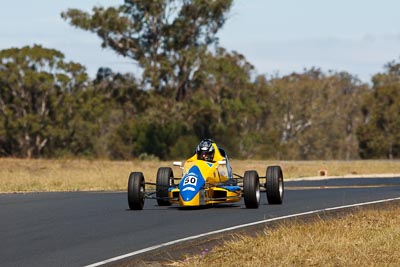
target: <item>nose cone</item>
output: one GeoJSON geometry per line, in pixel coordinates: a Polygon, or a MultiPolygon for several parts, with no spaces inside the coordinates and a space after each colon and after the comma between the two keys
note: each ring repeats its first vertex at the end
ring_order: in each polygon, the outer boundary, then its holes
{"type": "Polygon", "coordinates": [[[189,169],[188,173],[184,175],[180,182],[179,186],[180,190],[180,198],[181,202],[184,202],[182,204],[193,201],[198,194],[201,188],[203,188],[205,181],[201,173],[199,168],[197,166],[193,166],[193,167],[189,169]]]}

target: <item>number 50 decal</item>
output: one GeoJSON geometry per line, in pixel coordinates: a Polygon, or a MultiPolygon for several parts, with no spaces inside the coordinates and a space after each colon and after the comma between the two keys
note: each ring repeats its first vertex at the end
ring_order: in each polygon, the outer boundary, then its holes
{"type": "Polygon", "coordinates": [[[187,177],[186,177],[184,181],[183,186],[190,185],[196,186],[197,181],[197,177],[193,176],[189,176],[187,177]]]}

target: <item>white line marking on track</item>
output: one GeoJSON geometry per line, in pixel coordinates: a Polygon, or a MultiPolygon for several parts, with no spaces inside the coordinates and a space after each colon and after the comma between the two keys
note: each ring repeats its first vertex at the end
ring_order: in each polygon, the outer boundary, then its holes
{"type": "Polygon", "coordinates": [[[374,204],[393,201],[400,200],[400,197],[396,198],[393,198],[374,201],[354,204],[335,207],[323,209],[316,210],[300,213],[278,217],[255,222],[251,223],[244,224],[222,229],[201,234],[188,237],[164,243],[146,248],[122,255],[115,257],[102,261],[85,266],[86,267],[94,267],[99,266],[120,260],[126,258],[152,251],[157,249],[176,244],[182,242],[192,240],[199,238],[221,233],[238,229],[256,225],[285,219],[307,215],[309,215],[325,211],[330,211],[348,208],[354,207],[374,204]]]}

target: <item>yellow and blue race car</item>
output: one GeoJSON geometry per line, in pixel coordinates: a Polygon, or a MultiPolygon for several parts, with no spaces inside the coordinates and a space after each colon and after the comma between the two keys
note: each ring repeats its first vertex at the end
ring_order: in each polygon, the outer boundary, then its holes
{"type": "Polygon", "coordinates": [[[265,188],[267,199],[269,204],[282,204],[284,191],[283,176],[282,170],[280,166],[268,166],[266,172],[266,176],[260,177],[255,170],[245,171],[243,176],[233,174],[228,158],[224,150],[218,147],[213,143],[215,153],[212,161],[208,161],[199,159],[196,154],[191,157],[182,165],[182,162],[174,162],[173,165],[181,168],[182,174],[182,178],[175,178],[171,167],[160,167],[157,172],[156,183],[146,183],[142,172],[131,172],[129,176],[128,185],[128,200],[129,208],[133,210],[139,210],[143,209],[145,199],[156,199],[159,206],[168,206],[172,204],[177,204],[181,207],[194,207],[224,203],[240,202],[243,197],[246,208],[258,208],[260,201],[260,187],[265,188]],[[146,191],[146,185],[150,185],[155,186],[155,190],[146,191]],[[261,183],[261,179],[266,182],[261,183]]]}

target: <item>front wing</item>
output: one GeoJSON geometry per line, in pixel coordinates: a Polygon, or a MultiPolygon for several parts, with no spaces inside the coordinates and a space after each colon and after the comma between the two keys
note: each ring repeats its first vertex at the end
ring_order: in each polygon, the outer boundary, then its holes
{"type": "Polygon", "coordinates": [[[224,203],[228,203],[237,202],[241,200],[242,194],[242,190],[240,186],[230,185],[225,186],[207,186],[199,191],[194,198],[190,200],[186,200],[182,198],[179,188],[175,187],[170,187],[168,194],[170,203],[177,204],[181,206],[186,206],[191,207],[205,205],[210,205],[224,203]]]}

